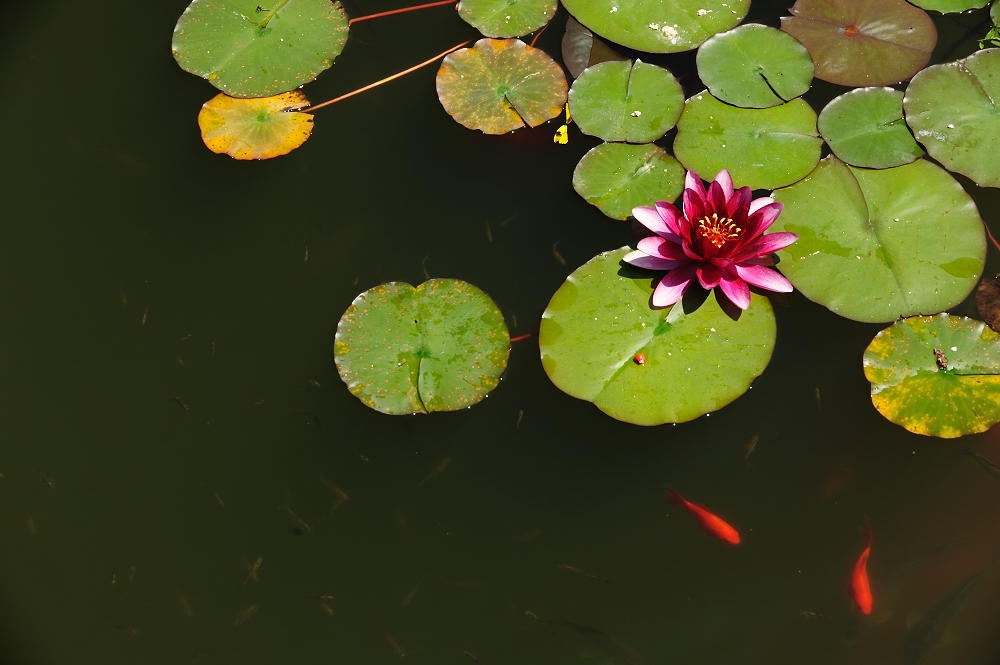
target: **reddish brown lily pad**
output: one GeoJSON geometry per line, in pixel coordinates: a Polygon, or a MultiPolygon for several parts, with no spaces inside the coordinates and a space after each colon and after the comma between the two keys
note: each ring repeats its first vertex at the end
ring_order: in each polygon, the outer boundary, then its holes
{"type": "Polygon", "coordinates": [[[886,85],[909,79],[926,65],[936,44],[937,34],[935,27],[928,13],[903,0],[798,0],[790,10],[793,16],[781,18],[781,29],[798,39],[808,50],[814,61],[816,78],[847,86],[867,86],[886,85]]]}
{"type": "Polygon", "coordinates": [[[975,295],[975,301],[978,313],[991,329],[1000,332],[1000,274],[993,278],[984,277],[976,288],[975,295]]]}

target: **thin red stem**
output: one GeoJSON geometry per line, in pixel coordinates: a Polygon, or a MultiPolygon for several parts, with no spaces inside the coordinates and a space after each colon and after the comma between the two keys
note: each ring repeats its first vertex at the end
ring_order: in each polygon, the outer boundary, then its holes
{"type": "Polygon", "coordinates": [[[348,21],[349,25],[362,21],[398,14],[444,5],[455,4],[458,0],[439,0],[439,1],[427,3],[416,6],[391,10],[365,16],[353,18],[348,21]]]}
{"type": "Polygon", "coordinates": [[[510,338],[510,342],[511,344],[525,340],[533,337],[534,336],[531,332],[526,334],[524,334],[514,337],[510,338]]]}
{"type": "Polygon", "coordinates": [[[307,113],[312,113],[319,109],[349,98],[406,75],[432,63],[446,56],[452,52],[467,45],[472,40],[467,40],[423,62],[390,76],[330,100],[309,107],[304,109],[296,109],[296,112],[307,113]]]}
{"type": "Polygon", "coordinates": [[[989,226],[984,222],[984,227],[989,238],[989,239],[999,252],[1000,250],[1000,244],[990,231],[989,226]]]}

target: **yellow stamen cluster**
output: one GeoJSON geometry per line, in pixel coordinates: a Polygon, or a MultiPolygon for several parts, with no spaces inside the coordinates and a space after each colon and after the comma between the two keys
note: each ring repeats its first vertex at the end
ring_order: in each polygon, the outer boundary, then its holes
{"type": "Polygon", "coordinates": [[[718,214],[713,212],[710,218],[706,216],[699,220],[697,227],[697,232],[699,236],[705,238],[717,248],[722,248],[727,241],[738,239],[742,230],[740,227],[736,226],[732,219],[728,218],[719,218],[718,214]]]}

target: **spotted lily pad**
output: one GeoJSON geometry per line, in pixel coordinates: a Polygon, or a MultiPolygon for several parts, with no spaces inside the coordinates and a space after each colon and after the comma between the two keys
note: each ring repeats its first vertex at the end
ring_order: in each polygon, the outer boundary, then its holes
{"type": "Polygon", "coordinates": [[[616,419],[641,425],[688,421],[721,408],[746,392],[768,363],[773,350],[776,328],[773,311],[767,298],[753,293],[750,307],[734,320],[710,297],[694,309],[685,300],[669,308],[651,308],[650,299],[658,275],[621,263],[628,246],[598,255],[573,272],[553,296],[541,319],[539,342],[543,367],[554,384],[566,393],[592,403],[616,419]]]}
{"type": "Polygon", "coordinates": [[[269,97],[253,98],[235,98],[221,93],[204,104],[198,116],[198,121],[204,143],[214,152],[227,154],[238,160],[267,159],[286,154],[303,144],[310,136],[313,124],[313,115],[295,110],[309,106],[309,102],[300,91],[292,91],[269,97]]]}
{"type": "Polygon", "coordinates": [[[462,125],[489,134],[504,134],[527,126],[535,127],[561,114],[566,104],[568,85],[562,68],[544,52],[515,39],[481,39],[472,47],[453,52],[444,59],[437,73],[436,84],[439,99],[446,112],[462,125]]]}
{"type": "Polygon", "coordinates": [[[793,183],[810,173],[819,161],[822,143],[817,134],[815,113],[805,101],[798,99],[765,109],[745,109],[725,104],[707,92],[702,92],[687,100],[678,125],[674,146],[675,155],[685,167],[702,174],[714,174],[725,168],[729,170],[733,179],[754,189],[779,187],[793,183]]]}
{"type": "Polygon", "coordinates": [[[903,102],[907,122],[918,140],[933,158],[950,170],[966,175],[981,186],[1000,187],[1000,170],[997,166],[997,156],[1000,152],[1000,115],[997,110],[997,101],[1000,97],[1000,48],[980,51],[962,60],[929,67],[914,77],[907,88],[903,102]]]}
{"type": "Polygon", "coordinates": [[[711,37],[698,49],[697,66],[699,75],[713,96],[727,103],[742,107],[763,108],[781,104],[805,93],[812,83],[814,70],[812,61],[805,47],[788,34],[771,27],[758,24],[744,24],[734,29],[711,37]]]}
{"type": "Polygon", "coordinates": [[[667,2],[660,0],[563,0],[563,4],[575,19],[598,35],[618,44],[641,51],[655,53],[673,53],[694,49],[712,35],[735,27],[746,16],[751,0],[715,0],[667,2]]]}
{"type": "Polygon", "coordinates": [[[461,18],[487,37],[500,38],[519,37],[530,33],[546,25],[553,18],[557,5],[557,0],[462,0],[458,3],[457,10],[461,18]]]}
{"type": "Polygon", "coordinates": [[[635,143],[647,143],[659,139],[674,126],[683,108],[684,96],[681,86],[668,70],[638,61],[615,61],[600,63],[585,70],[573,84],[569,93],[570,110],[581,132],[610,141],[625,141],[635,143]]]}
{"type": "Polygon", "coordinates": [[[944,311],[962,301],[975,286],[984,268],[986,245],[983,223],[973,200],[948,172],[924,159],[886,170],[857,169],[828,156],[805,180],[774,192],[772,198],[784,204],[784,210],[770,230],[795,232],[800,240],[778,253],[782,272],[803,295],[844,317],[865,322],[888,322],[900,317],[944,311]]]}
{"type": "Polygon", "coordinates": [[[340,3],[327,0],[275,0],[265,8],[255,0],[193,0],[179,19],[174,30],[172,48],[174,57],[182,69],[200,76],[233,97],[262,97],[289,91],[315,79],[321,72],[329,68],[345,46],[348,34],[348,20],[340,3]]]}
{"type": "Polygon", "coordinates": [[[675,200],[682,192],[685,173],[679,162],[662,148],[653,144],[602,143],[586,153],[576,166],[573,175],[573,186],[575,191],[610,218],[621,220],[627,219],[635,206],[651,204],[655,200],[675,200]]]}
{"type": "Polygon", "coordinates": [[[797,0],[789,12],[794,16],[781,18],[781,29],[793,36],[807,48],[815,64],[815,77],[844,86],[875,86],[891,84],[910,78],[928,63],[936,42],[937,32],[933,22],[926,12],[903,0],[797,0]]]}
{"type": "Polygon", "coordinates": [[[509,352],[509,333],[500,310],[484,292],[469,283],[454,279],[431,279],[416,287],[400,282],[384,283],[360,294],[345,312],[338,325],[334,345],[335,362],[340,376],[352,394],[373,409],[393,415],[458,410],[479,402],[496,387],[506,366],[509,352]]]}
{"type": "Polygon", "coordinates": [[[906,318],[879,332],[865,351],[863,363],[866,377],[872,384],[872,401],[878,411],[889,420],[917,434],[951,438],[984,431],[1000,421],[1000,335],[987,328],[983,322],[943,313],[938,315],[906,318]]]}
{"type": "Polygon", "coordinates": [[[852,90],[832,100],[819,114],[818,127],[820,133],[838,158],[850,165],[871,168],[887,168],[908,163],[923,155],[923,151],[914,139],[903,117],[903,92],[887,87],[869,87],[852,90]]]}

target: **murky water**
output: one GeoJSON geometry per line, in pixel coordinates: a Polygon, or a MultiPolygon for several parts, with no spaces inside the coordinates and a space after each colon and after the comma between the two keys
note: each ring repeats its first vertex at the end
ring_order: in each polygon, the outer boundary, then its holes
{"type": "MultiPolygon", "coordinates": [[[[318,113],[313,138],[292,155],[265,163],[239,163],[207,152],[197,134],[196,113],[214,89],[176,68],[169,51],[172,27],[185,2],[131,3],[19,6],[1,26],[5,219],[0,232],[0,297],[3,304],[0,478],[0,659],[10,663],[521,663],[856,663],[996,663],[1000,591],[1000,483],[967,450],[1000,459],[997,432],[952,442],[915,437],[879,417],[870,405],[860,354],[878,327],[845,321],[795,295],[778,312],[779,338],[773,362],[749,394],[718,413],[684,425],[644,428],[622,424],[559,392],[544,376],[533,340],[516,343],[502,384],[485,402],[462,413],[390,418],[368,410],[339,382],[330,353],[337,319],[358,292],[384,281],[458,276],[481,287],[499,303],[515,335],[535,331],[541,311],[566,274],[598,252],[632,242],[632,231],[585,204],[570,188],[571,169],[592,143],[575,133],[566,147],[551,144],[553,126],[511,137],[487,137],[465,130],[445,115],[434,96],[434,67],[318,113]],[[727,516],[745,536],[736,548],[706,538],[689,516],[664,503],[664,482],[727,516]],[[846,592],[865,514],[872,521],[874,614],[860,618],[846,592]]],[[[336,66],[305,92],[319,102],[404,68],[474,35],[446,9],[358,25],[336,66]]],[[[393,5],[371,1],[347,5],[355,17],[393,5]]],[[[995,223],[998,198],[978,194],[986,218],[995,223]]]]}

